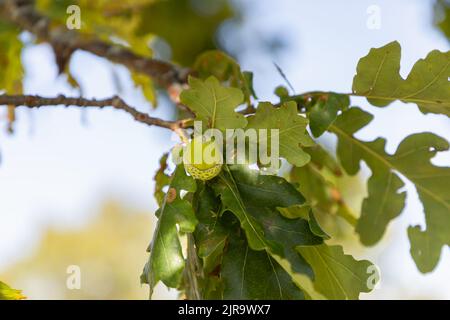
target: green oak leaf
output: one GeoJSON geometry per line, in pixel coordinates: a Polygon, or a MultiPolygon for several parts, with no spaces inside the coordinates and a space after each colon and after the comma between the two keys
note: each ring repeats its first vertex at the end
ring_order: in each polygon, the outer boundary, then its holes
{"type": "Polygon", "coordinates": [[[255,299],[274,300],[285,300],[304,299],[303,293],[292,281],[288,273],[265,251],[255,251],[249,248],[247,242],[236,234],[231,237],[231,240],[224,255],[221,274],[225,287],[222,299],[244,299],[251,300],[255,299]]]}
{"type": "Polygon", "coordinates": [[[145,266],[141,278],[141,282],[149,284],[151,296],[154,287],[160,280],[168,287],[176,288],[180,283],[185,265],[182,249],[177,229],[177,224],[181,232],[193,232],[198,222],[190,202],[181,198],[180,194],[181,190],[192,192],[196,191],[196,184],[194,179],[186,175],[183,165],[178,165],[171,179],[170,185],[161,208],[157,210],[158,222],[149,248],[150,254],[149,260],[145,266]]]}
{"type": "Polygon", "coordinates": [[[321,171],[316,166],[314,163],[311,162],[302,167],[292,167],[290,174],[290,181],[297,184],[299,190],[305,197],[309,205],[313,207],[316,207],[322,211],[328,212],[335,203],[335,201],[332,197],[330,191],[331,185],[325,178],[321,171]]]}
{"type": "Polygon", "coordinates": [[[371,104],[381,107],[386,106],[395,100],[399,100],[406,103],[416,103],[423,113],[429,113],[444,114],[450,117],[450,84],[449,80],[450,74],[450,51],[442,52],[435,50],[431,51],[425,59],[418,60],[405,80],[399,74],[400,66],[401,48],[399,43],[395,41],[380,48],[375,48],[371,49],[368,55],[360,59],[357,68],[357,73],[353,80],[353,94],[366,97],[371,104]]]}
{"type": "Polygon", "coordinates": [[[314,283],[315,287],[329,299],[351,300],[358,299],[361,292],[370,292],[371,290],[368,286],[368,279],[370,275],[369,269],[373,264],[366,260],[359,261],[354,259],[351,255],[345,255],[341,246],[330,246],[323,244],[315,246],[300,246],[296,248],[312,267],[316,276],[314,283]]]}
{"type": "Polygon", "coordinates": [[[213,272],[216,267],[220,264],[221,259],[224,248],[227,242],[229,232],[227,228],[223,223],[220,213],[220,202],[210,187],[204,186],[202,189],[197,191],[196,196],[197,205],[195,211],[199,222],[194,233],[195,240],[198,251],[198,255],[203,261],[203,269],[206,274],[213,272]]]}
{"type": "Polygon", "coordinates": [[[243,101],[244,97],[241,90],[236,88],[222,86],[216,78],[212,76],[203,81],[189,76],[189,89],[183,91],[180,96],[181,102],[196,114],[196,120],[201,120],[206,127],[215,128],[222,130],[236,128],[242,128],[246,126],[247,122],[245,116],[234,111],[243,101]]]}
{"type": "MultiPolygon", "coordinates": [[[[317,213],[324,214],[338,215],[344,219],[350,224],[354,226],[356,223],[356,219],[352,211],[341,197],[342,192],[339,187],[338,179],[342,176],[342,169],[333,156],[319,145],[312,146],[304,150],[309,153],[311,157],[311,161],[306,165],[302,167],[292,167],[289,177],[290,181],[296,185],[298,189],[305,197],[309,206],[317,213]]],[[[294,215],[298,212],[298,208],[288,208],[287,216],[294,215]]],[[[305,211],[307,216],[309,211],[305,211]]]]}
{"type": "Polygon", "coordinates": [[[310,147],[304,148],[307,153],[311,155],[311,161],[310,163],[314,165],[317,169],[322,170],[323,168],[328,170],[332,174],[335,176],[342,176],[342,170],[339,164],[333,155],[328,151],[321,146],[316,144],[316,145],[310,147]]]}
{"type": "Polygon", "coordinates": [[[300,218],[290,219],[283,217],[276,208],[289,205],[304,204],[304,199],[298,191],[284,179],[276,176],[260,175],[259,171],[251,170],[244,166],[225,166],[223,171],[215,181],[213,187],[218,195],[220,195],[223,206],[222,211],[230,211],[239,219],[241,227],[244,231],[250,248],[256,251],[264,250],[281,265],[291,276],[298,285],[302,287],[309,296],[316,296],[315,292],[309,292],[311,288],[310,282],[313,277],[312,270],[302,257],[294,250],[297,245],[313,245],[322,243],[322,238],[315,235],[310,230],[308,221],[300,218]]]}
{"type": "Polygon", "coordinates": [[[224,169],[218,177],[217,182],[213,187],[220,196],[224,207],[223,210],[228,210],[234,213],[239,220],[242,228],[245,231],[250,247],[255,250],[263,250],[269,247],[264,237],[264,231],[262,226],[254,217],[249,214],[241,197],[235,181],[227,165],[224,169]]]}
{"type": "Polygon", "coordinates": [[[311,206],[307,204],[304,204],[300,205],[295,205],[290,207],[284,208],[277,208],[280,213],[285,217],[290,219],[294,219],[299,218],[308,219],[309,217],[309,211],[311,210],[311,206]]]}
{"type": "Polygon", "coordinates": [[[434,166],[430,161],[438,152],[448,150],[449,146],[448,142],[444,139],[431,133],[423,133],[413,134],[407,137],[401,142],[393,155],[386,153],[385,148],[386,141],[380,138],[369,142],[361,141],[352,135],[371,121],[372,116],[358,108],[352,108],[340,115],[330,128],[338,137],[337,153],[343,167],[350,175],[359,172],[359,161],[364,160],[373,173],[368,181],[368,196],[364,199],[361,212],[361,216],[357,224],[356,229],[362,242],[367,245],[374,245],[382,236],[388,223],[400,214],[405,204],[406,193],[401,191],[404,185],[398,174],[400,174],[414,184],[424,207],[427,229],[422,232],[419,227],[410,228],[408,233],[411,241],[411,253],[419,269],[423,272],[431,272],[437,264],[442,246],[450,243],[450,179],[446,179],[450,174],[450,168],[434,166]]]}
{"type": "Polygon", "coordinates": [[[169,185],[170,181],[170,176],[165,173],[166,168],[167,170],[167,165],[168,153],[166,153],[160,158],[159,163],[160,166],[156,173],[154,177],[155,185],[154,195],[156,200],[157,200],[158,205],[161,206],[165,197],[165,193],[163,192],[163,188],[168,185],[169,185]]]}
{"type": "Polygon", "coordinates": [[[290,101],[285,103],[276,109],[270,102],[263,102],[259,104],[255,114],[248,118],[248,124],[247,128],[259,129],[267,129],[267,140],[260,140],[258,143],[265,142],[269,151],[271,151],[271,143],[272,135],[270,129],[278,129],[279,149],[279,155],[284,158],[292,164],[296,166],[302,166],[309,162],[310,158],[309,154],[303,151],[302,147],[314,146],[314,142],[308,134],[306,130],[308,120],[298,114],[296,102],[290,101]]]}
{"type": "Polygon", "coordinates": [[[313,234],[324,239],[325,240],[327,240],[331,238],[322,228],[315,217],[315,216],[312,210],[309,213],[309,220],[308,218],[310,228],[313,234]]]}
{"type": "Polygon", "coordinates": [[[0,282],[0,300],[19,300],[26,299],[26,297],[22,295],[22,291],[21,290],[17,290],[12,288],[5,283],[1,281],[0,282]]]}
{"type": "Polygon", "coordinates": [[[317,236],[325,240],[330,239],[330,236],[322,229],[314,215],[312,208],[306,205],[296,205],[286,208],[278,208],[278,211],[285,217],[290,219],[303,218],[309,222],[309,227],[312,233],[317,236]]]}
{"type": "Polygon", "coordinates": [[[253,72],[249,71],[243,71],[242,73],[244,80],[244,85],[242,90],[246,93],[246,96],[249,95],[253,96],[256,99],[258,99],[253,84],[253,76],[254,78],[253,72]]]}
{"type": "Polygon", "coordinates": [[[318,99],[316,102],[311,108],[309,112],[309,118],[311,131],[314,137],[319,137],[327,130],[331,123],[333,123],[337,116],[339,110],[343,110],[347,109],[350,103],[350,100],[348,96],[331,92],[324,95],[324,99],[318,99]]]}
{"type": "Polygon", "coordinates": [[[217,276],[209,276],[209,277],[205,279],[202,283],[203,284],[203,288],[202,299],[207,300],[223,300],[224,285],[223,280],[217,276]]]}

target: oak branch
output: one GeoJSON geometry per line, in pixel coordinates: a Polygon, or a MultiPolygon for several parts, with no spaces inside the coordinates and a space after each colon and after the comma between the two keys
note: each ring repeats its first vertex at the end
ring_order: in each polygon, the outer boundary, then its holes
{"type": "Polygon", "coordinates": [[[36,108],[48,106],[73,106],[89,108],[100,108],[110,107],[124,111],[131,115],[136,121],[152,126],[156,126],[166,128],[176,132],[181,129],[186,127],[190,120],[188,119],[174,121],[170,121],[152,117],[147,114],[140,111],[124,102],[120,97],[116,96],[106,99],[96,100],[98,99],[92,99],[68,97],[61,95],[51,98],[34,95],[0,95],[0,105],[19,107],[20,106],[31,108],[36,108]]]}

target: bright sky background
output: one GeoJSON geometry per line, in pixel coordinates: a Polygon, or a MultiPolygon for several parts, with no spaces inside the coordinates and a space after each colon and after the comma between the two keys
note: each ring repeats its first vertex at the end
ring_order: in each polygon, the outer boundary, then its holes
{"type": "MultiPolygon", "coordinates": [[[[110,198],[117,198],[134,207],[151,211],[155,209],[152,178],[157,168],[159,157],[174,144],[169,132],[135,123],[128,114],[112,110],[91,110],[83,112],[75,108],[43,108],[39,110],[19,110],[15,136],[8,136],[1,130],[0,137],[1,162],[0,169],[0,270],[17,261],[35,247],[43,229],[50,225],[62,228],[78,227],[90,221],[103,201],[110,198]]],[[[310,90],[330,90],[349,93],[358,59],[367,54],[370,48],[380,46],[397,39],[402,46],[402,75],[406,76],[413,64],[433,49],[449,51],[449,43],[432,27],[431,1],[419,0],[387,0],[383,1],[343,0],[300,1],[296,0],[255,0],[235,1],[244,8],[244,26],[229,24],[222,29],[221,37],[231,51],[240,43],[238,57],[243,69],[255,72],[255,88],[260,99],[274,99],[273,88],[283,82],[273,66],[273,60],[280,65],[298,93],[310,90]],[[274,56],[260,51],[261,39],[274,36],[287,43],[287,47],[274,56]],[[377,30],[367,28],[367,7],[377,5],[381,10],[381,28],[377,30]]],[[[450,277],[450,256],[448,247],[444,248],[440,263],[434,273],[424,276],[418,272],[410,256],[406,229],[410,224],[424,223],[422,207],[412,186],[408,184],[408,204],[402,215],[390,225],[388,240],[357,257],[370,258],[382,268],[382,287],[363,298],[450,298],[450,277]]],[[[431,131],[450,140],[450,121],[446,116],[422,115],[415,105],[396,103],[386,108],[371,107],[362,99],[353,99],[353,103],[361,106],[375,115],[375,121],[356,135],[360,138],[370,141],[380,135],[388,139],[387,150],[392,153],[403,138],[414,132],[431,131]]],[[[77,52],[72,60],[71,67],[80,83],[86,97],[109,97],[117,92],[112,75],[116,72],[122,84],[121,96],[129,103],[155,115],[167,118],[172,116],[163,104],[154,112],[138,90],[133,88],[126,69],[89,54],[77,52]]],[[[76,94],[57,73],[50,48],[45,44],[28,48],[22,56],[26,68],[25,93],[53,96],[59,93],[76,94]]],[[[433,162],[439,165],[449,165],[450,156],[448,152],[437,157],[433,162]]]]}

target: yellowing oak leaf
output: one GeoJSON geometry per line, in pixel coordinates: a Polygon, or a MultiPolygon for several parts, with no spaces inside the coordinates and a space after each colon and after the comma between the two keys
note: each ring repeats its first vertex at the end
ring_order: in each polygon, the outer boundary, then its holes
{"type": "Polygon", "coordinates": [[[26,297],[22,295],[22,294],[21,290],[17,290],[10,287],[6,284],[0,281],[0,300],[19,300],[26,299],[26,297]]]}

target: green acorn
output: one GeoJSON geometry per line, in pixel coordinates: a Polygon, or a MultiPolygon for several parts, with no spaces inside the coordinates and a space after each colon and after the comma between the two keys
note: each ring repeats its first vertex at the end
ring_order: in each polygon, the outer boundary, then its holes
{"type": "Polygon", "coordinates": [[[221,151],[215,142],[211,140],[205,142],[203,136],[193,138],[185,147],[183,154],[183,161],[186,171],[195,179],[206,181],[216,177],[221,171],[223,160],[221,151]]]}

